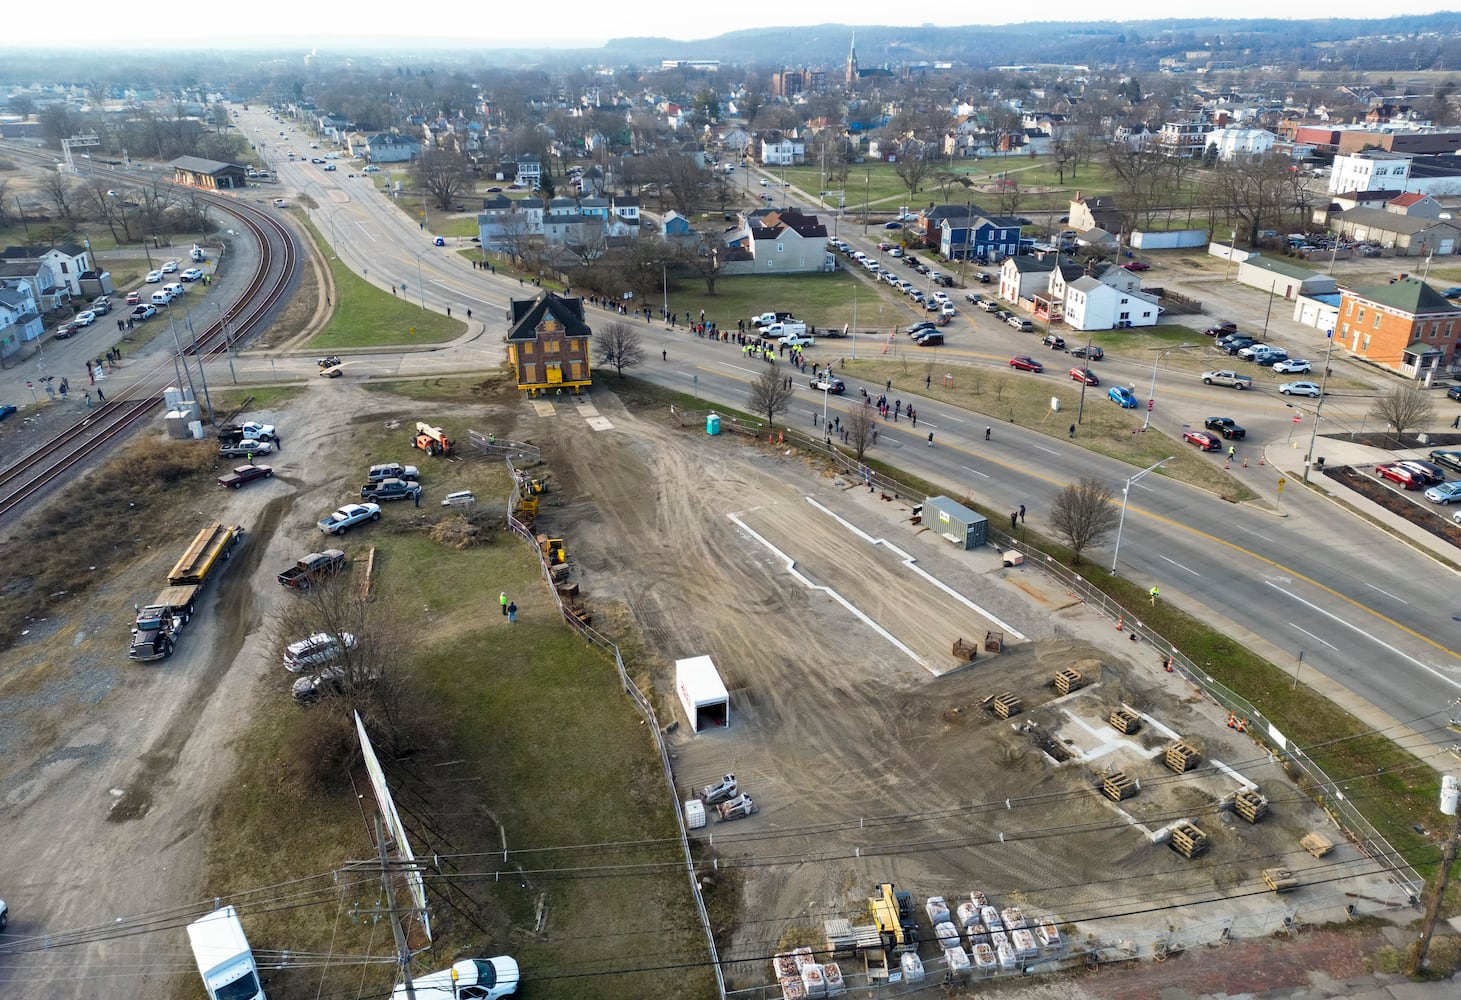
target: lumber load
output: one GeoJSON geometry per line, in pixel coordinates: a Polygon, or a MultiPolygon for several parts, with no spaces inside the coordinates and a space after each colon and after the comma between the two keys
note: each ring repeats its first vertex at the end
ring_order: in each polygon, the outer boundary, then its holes
{"type": "Polygon", "coordinates": [[[1263,878],[1265,883],[1270,890],[1281,893],[1293,890],[1299,886],[1299,881],[1290,869],[1281,867],[1263,869],[1263,878]]]}
{"type": "Polygon", "coordinates": [[[1333,850],[1334,845],[1325,835],[1314,830],[1300,839],[1300,845],[1313,856],[1317,858],[1322,858],[1333,850]]]}

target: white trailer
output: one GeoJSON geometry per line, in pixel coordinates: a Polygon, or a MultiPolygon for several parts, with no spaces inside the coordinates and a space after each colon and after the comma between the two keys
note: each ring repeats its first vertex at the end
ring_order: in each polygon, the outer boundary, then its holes
{"type": "Polygon", "coordinates": [[[255,960],[235,909],[232,905],[214,911],[188,925],[187,930],[197,965],[211,1000],[265,1000],[255,960]]]}
{"type": "Polygon", "coordinates": [[[729,725],[729,707],[727,690],[709,655],[676,660],[676,688],[692,731],[698,733],[705,728],[715,726],[723,727],[729,725]]]}

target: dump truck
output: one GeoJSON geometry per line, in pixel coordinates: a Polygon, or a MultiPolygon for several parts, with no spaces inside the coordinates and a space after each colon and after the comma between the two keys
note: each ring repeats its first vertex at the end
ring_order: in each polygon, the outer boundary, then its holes
{"type": "Polygon", "coordinates": [[[440,428],[418,421],[416,425],[416,433],[412,441],[413,447],[424,451],[431,455],[441,457],[447,456],[452,453],[453,444],[446,436],[444,431],[440,428]]]}
{"type": "Polygon", "coordinates": [[[187,932],[197,965],[210,1000],[265,1000],[256,963],[235,908],[230,905],[214,911],[187,925],[187,932]]]}
{"type": "Polygon", "coordinates": [[[138,608],[131,634],[128,658],[145,661],[167,658],[174,650],[178,636],[196,611],[196,603],[203,586],[221,562],[230,558],[232,547],[241,540],[244,530],[242,526],[228,526],[216,522],[201,530],[168,575],[168,586],[151,602],[138,608]]]}
{"type": "Polygon", "coordinates": [[[337,549],[328,549],[321,552],[312,553],[296,561],[295,565],[280,573],[276,578],[281,585],[292,589],[307,590],[315,580],[331,575],[345,567],[347,559],[344,552],[337,549]]]}

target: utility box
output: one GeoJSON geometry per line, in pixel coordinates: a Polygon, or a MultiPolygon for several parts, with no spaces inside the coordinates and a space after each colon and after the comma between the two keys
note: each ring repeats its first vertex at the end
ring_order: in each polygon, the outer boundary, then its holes
{"type": "Polygon", "coordinates": [[[929,497],[924,504],[923,523],[957,546],[967,550],[983,546],[987,540],[987,518],[946,496],[929,497]]]}
{"type": "Polygon", "coordinates": [[[709,727],[726,727],[729,722],[728,693],[710,656],[699,656],[676,661],[676,688],[692,731],[698,733],[709,727]]]}

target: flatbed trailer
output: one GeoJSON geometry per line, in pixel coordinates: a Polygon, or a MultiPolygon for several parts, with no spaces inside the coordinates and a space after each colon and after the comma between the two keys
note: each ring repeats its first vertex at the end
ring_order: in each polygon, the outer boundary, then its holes
{"type": "Polygon", "coordinates": [[[175,586],[203,584],[220,559],[226,559],[230,557],[232,547],[241,539],[244,531],[242,525],[227,526],[218,521],[201,530],[168,575],[168,582],[175,586]]]}

